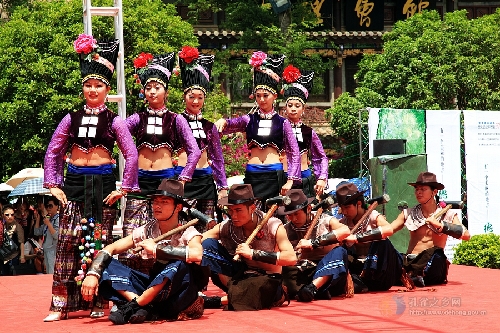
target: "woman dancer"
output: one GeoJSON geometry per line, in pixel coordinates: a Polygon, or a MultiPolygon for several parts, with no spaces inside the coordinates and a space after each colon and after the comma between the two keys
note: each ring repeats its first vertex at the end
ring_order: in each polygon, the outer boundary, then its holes
{"type": "MultiPolygon", "coordinates": [[[[219,119],[215,124],[218,130],[224,134],[239,132],[245,132],[250,153],[250,157],[246,169],[244,183],[252,185],[253,193],[264,202],[269,198],[280,194],[284,195],[292,186],[295,181],[300,183],[300,155],[298,146],[289,121],[278,114],[275,110],[275,102],[277,98],[277,90],[283,68],[284,55],[268,55],[261,51],[253,52],[250,62],[252,66],[254,85],[253,92],[257,105],[257,109],[246,115],[231,119],[219,119]],[[288,169],[288,178],[285,183],[284,177],[283,164],[280,156],[282,152],[286,153],[288,169]]],[[[263,206],[262,211],[267,209],[263,206]]]]}
{"type": "MultiPolygon", "coordinates": [[[[130,235],[134,229],[143,225],[153,216],[148,196],[155,193],[163,178],[175,178],[172,157],[174,151],[181,148],[186,152],[186,160],[185,167],[179,175],[179,180],[184,183],[190,181],[197,162],[201,154],[187,122],[183,117],[167,109],[165,104],[168,97],[168,86],[173,70],[176,58],[175,52],[165,54],[154,56],[148,53],[141,53],[134,61],[137,82],[142,86],[141,93],[145,99],[146,103],[143,109],[127,118],[126,122],[131,134],[136,138],[136,142],[138,154],[139,176],[138,176],[141,192],[130,194],[127,198],[123,227],[123,237],[130,235]]],[[[149,269],[140,258],[129,253],[119,259],[132,268],[148,273],[149,269]]]]}
{"type": "Polygon", "coordinates": [[[56,254],[55,271],[53,276],[51,312],[43,321],[55,321],[66,318],[69,312],[86,309],[94,305],[90,317],[102,317],[104,313],[102,309],[105,304],[98,297],[93,305],[83,300],[80,292],[81,282],[94,254],[112,241],[112,229],[117,217],[116,201],[129,192],[138,191],[137,176],[137,151],[124,120],[107,108],[105,104],[118,54],[119,40],[97,42],[92,36],[81,34],[74,43],[75,50],[80,56],[80,66],[85,104],[81,110],[69,114],[64,117],[54,133],[46,152],[45,161],[44,185],[65,207],[61,219],[56,254]],[[116,141],[125,159],[122,187],[118,190],[113,172],[112,152],[116,141]],[[68,149],[70,153],[66,176],[63,183],[64,164],[68,149]]]}
{"type": "MultiPolygon", "coordinates": [[[[292,65],[288,65],[283,72],[283,77],[284,83],[282,91],[285,99],[286,117],[290,122],[300,150],[301,158],[301,168],[302,186],[296,188],[301,188],[308,198],[322,195],[328,178],[328,160],[320,140],[315,131],[310,127],[303,123],[301,118],[305,110],[307,99],[312,88],[314,72],[310,71],[300,70],[292,65]],[[309,154],[313,166],[314,176],[309,168],[309,154]]],[[[287,171],[286,161],[284,161],[284,167],[287,171]]]]}
{"type": "MultiPolygon", "coordinates": [[[[191,182],[186,184],[184,189],[186,198],[191,199],[196,199],[196,209],[213,218],[217,200],[227,195],[228,190],[222,149],[219,134],[215,125],[211,122],[203,118],[202,111],[209,86],[211,71],[215,56],[200,54],[196,48],[185,46],[179,54],[180,70],[186,108],[182,115],[187,120],[201,152],[201,157],[198,162],[191,182]]],[[[183,149],[179,154],[178,166],[176,168],[177,173],[181,173],[185,168],[187,160],[186,153],[183,149]]]]}

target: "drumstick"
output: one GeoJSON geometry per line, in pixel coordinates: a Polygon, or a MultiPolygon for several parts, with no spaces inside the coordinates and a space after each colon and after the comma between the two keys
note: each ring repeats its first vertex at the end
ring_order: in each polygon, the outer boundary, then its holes
{"type": "Polygon", "coordinates": [[[376,198],[370,199],[374,201],[373,202],[365,213],[359,220],[357,224],[351,229],[351,234],[354,234],[362,223],[366,222],[365,221],[376,207],[380,204],[384,204],[388,202],[390,199],[389,195],[385,194],[384,195],[376,198]]]}
{"type": "MultiPolygon", "coordinates": [[[[319,218],[321,215],[323,211],[323,209],[321,206],[316,212],[316,214],[313,219],[303,238],[303,239],[307,240],[310,238],[313,231],[318,222],[319,218]]],[[[297,259],[300,260],[301,249],[298,249],[297,251],[298,257],[297,259]]]]}
{"type": "MultiPolygon", "coordinates": [[[[185,224],[177,227],[153,239],[156,243],[157,243],[175,234],[185,230],[191,226],[195,226],[198,222],[198,218],[191,220],[185,224]]],[[[135,253],[137,253],[143,250],[143,249],[140,245],[132,250],[135,253]]]]}
{"type": "MultiPolygon", "coordinates": [[[[263,218],[250,235],[245,242],[245,244],[249,245],[254,239],[257,234],[273,215],[276,210],[277,210],[278,206],[278,204],[273,204],[263,218]]],[[[234,262],[240,260],[240,257],[237,253],[233,258],[234,262]]]]}

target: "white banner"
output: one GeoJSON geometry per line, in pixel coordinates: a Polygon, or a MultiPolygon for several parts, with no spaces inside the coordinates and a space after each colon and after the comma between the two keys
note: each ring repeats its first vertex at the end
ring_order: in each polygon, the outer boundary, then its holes
{"type": "Polygon", "coordinates": [[[368,108],[369,114],[368,124],[369,142],[369,158],[373,158],[373,140],[377,139],[377,132],[379,124],[379,112],[380,108],[368,108]]]}
{"type": "Polygon", "coordinates": [[[461,201],[461,171],[460,148],[460,110],[426,110],[426,145],[427,163],[428,171],[435,173],[438,181],[445,185],[445,189],[439,192],[440,199],[444,201],[461,201]]]}
{"type": "MultiPolygon", "coordinates": [[[[427,165],[428,171],[435,173],[438,181],[445,185],[445,189],[438,192],[441,201],[460,201],[462,196],[461,189],[461,170],[460,147],[460,110],[426,110],[426,143],[427,165]]],[[[453,247],[462,242],[449,236],[444,251],[449,260],[452,261],[454,254],[453,247]]],[[[460,219],[461,221],[461,210],[455,210],[460,219]]]]}
{"type": "Polygon", "coordinates": [[[464,111],[464,134],[466,158],[467,196],[467,206],[469,229],[471,235],[481,234],[491,232],[498,234],[500,233],[500,220],[497,215],[500,196],[500,112],[496,111],[464,111]]]}

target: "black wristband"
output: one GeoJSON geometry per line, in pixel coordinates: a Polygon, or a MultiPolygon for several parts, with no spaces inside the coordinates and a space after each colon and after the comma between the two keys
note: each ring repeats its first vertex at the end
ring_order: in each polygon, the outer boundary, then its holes
{"type": "Polygon", "coordinates": [[[182,246],[176,247],[170,245],[166,243],[161,243],[157,245],[156,250],[156,259],[160,261],[179,260],[186,261],[187,251],[188,251],[186,246],[182,246]]]}
{"type": "Polygon", "coordinates": [[[311,241],[312,246],[313,248],[317,248],[320,246],[325,246],[339,243],[339,241],[335,232],[336,231],[332,231],[332,232],[322,235],[318,237],[311,241]]]}
{"type": "Polygon", "coordinates": [[[450,223],[443,221],[442,224],[442,233],[453,237],[457,239],[461,238],[464,232],[464,227],[461,225],[450,223]]]}
{"type": "Polygon", "coordinates": [[[376,228],[365,232],[364,233],[356,234],[357,242],[359,243],[363,243],[372,241],[381,240],[382,238],[382,233],[380,227],[376,228]]]}
{"type": "Polygon", "coordinates": [[[107,267],[111,261],[112,260],[112,256],[106,251],[100,251],[97,255],[93,260],[87,274],[92,272],[96,274],[100,277],[102,273],[107,267]]]}
{"type": "Polygon", "coordinates": [[[277,252],[270,252],[258,250],[253,250],[252,256],[252,260],[266,263],[276,265],[278,260],[278,256],[277,252]]]}

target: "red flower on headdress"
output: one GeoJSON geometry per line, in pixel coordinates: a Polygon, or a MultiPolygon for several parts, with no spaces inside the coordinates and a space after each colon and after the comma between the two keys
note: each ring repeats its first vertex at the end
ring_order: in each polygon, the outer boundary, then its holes
{"type": "Polygon", "coordinates": [[[253,53],[251,59],[249,60],[249,64],[253,66],[254,68],[259,67],[264,64],[266,63],[267,55],[267,54],[261,51],[257,51],[253,53]]]}
{"type": "Polygon", "coordinates": [[[179,57],[184,60],[185,63],[190,64],[193,60],[198,58],[199,57],[199,53],[198,49],[190,46],[184,46],[179,53],[179,57]]]}
{"type": "Polygon", "coordinates": [[[80,34],[76,40],[74,42],[74,48],[77,53],[89,54],[90,53],[95,49],[93,48],[97,48],[97,42],[93,37],[92,35],[80,34]]]}
{"type": "Polygon", "coordinates": [[[153,55],[149,53],[145,53],[143,52],[139,54],[139,55],[133,62],[134,66],[136,69],[145,67],[149,64],[147,63],[153,60],[153,55]]]}
{"type": "Polygon", "coordinates": [[[284,70],[283,75],[283,79],[288,83],[292,83],[297,81],[301,76],[300,70],[292,65],[290,63],[284,70]]]}

